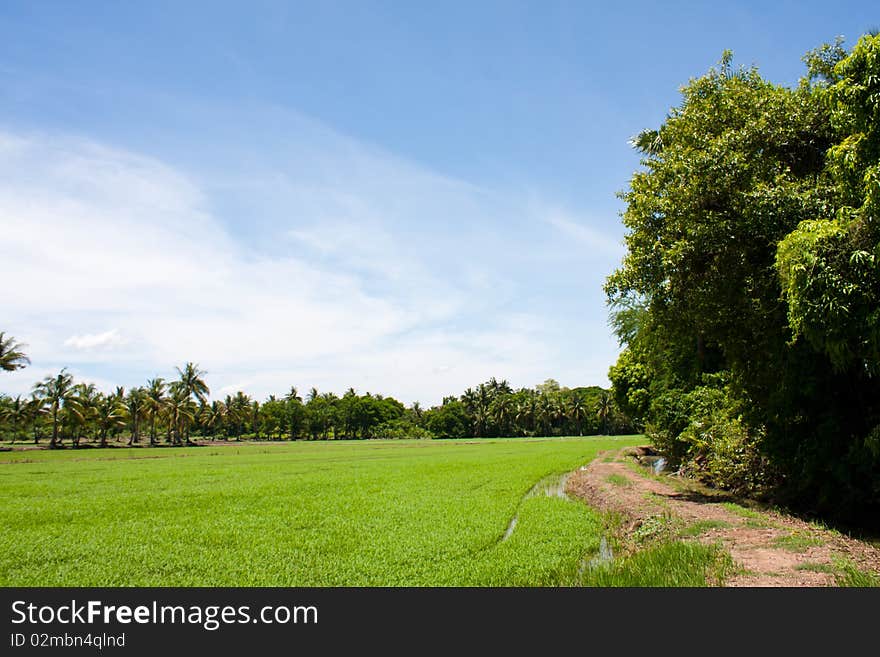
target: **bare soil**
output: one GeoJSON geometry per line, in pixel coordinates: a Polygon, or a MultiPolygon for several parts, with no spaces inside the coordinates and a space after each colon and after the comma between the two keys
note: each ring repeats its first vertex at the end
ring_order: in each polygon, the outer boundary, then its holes
{"type": "Polygon", "coordinates": [[[861,570],[880,575],[880,550],[867,543],[795,517],[770,510],[723,505],[731,498],[686,479],[672,475],[653,476],[648,468],[638,465],[639,459],[650,453],[650,448],[631,448],[615,454],[606,453],[571,475],[567,481],[566,492],[581,498],[595,508],[616,513],[623,518],[623,531],[631,534],[650,519],[661,518],[682,528],[706,529],[693,539],[710,544],[721,544],[739,566],[738,573],[729,578],[725,585],[735,587],[816,587],[837,585],[834,572],[818,572],[824,569],[835,571],[841,558],[854,564],[861,570]]]}

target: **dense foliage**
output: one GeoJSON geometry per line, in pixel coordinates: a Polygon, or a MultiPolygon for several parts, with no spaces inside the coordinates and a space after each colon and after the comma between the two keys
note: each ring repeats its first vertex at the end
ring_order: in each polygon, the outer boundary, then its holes
{"type": "Polygon", "coordinates": [[[66,369],[38,383],[29,397],[0,395],[0,437],[14,441],[48,439],[51,447],[82,445],[84,441],[106,446],[109,440],[123,438],[129,444],[190,444],[193,437],[216,439],[290,439],[447,438],[628,433],[632,426],[613,404],[609,391],[596,387],[567,389],[551,379],[533,389],[513,390],[506,381],[491,380],[456,397],[447,397],[441,405],[425,410],[417,402],[408,407],[394,398],[371,393],[359,394],[351,388],[340,397],[331,392],[321,393],[313,387],[304,399],[293,386],[282,398],[272,395],[261,403],[242,391],[209,401],[210,391],[198,366],[190,362],[178,370],[177,380],[151,379],[146,386],[103,393],[93,384],[75,381],[66,369]]]}
{"type": "Polygon", "coordinates": [[[754,68],[735,70],[726,52],[719,67],[682,88],[683,98],[659,129],[642,132],[632,142],[645,158],[623,196],[628,253],[606,284],[614,327],[625,349],[610,373],[616,401],[676,463],[715,484],[753,493],[773,494],[778,500],[843,518],[880,519],[880,106],[880,36],[866,35],[847,53],[838,42],[807,54],[808,73],[797,88],[780,87],[763,79],[754,68]]]}

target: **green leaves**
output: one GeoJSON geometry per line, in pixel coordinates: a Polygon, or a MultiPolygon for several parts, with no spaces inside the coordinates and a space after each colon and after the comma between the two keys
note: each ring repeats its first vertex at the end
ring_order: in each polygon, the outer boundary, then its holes
{"type": "Polygon", "coordinates": [[[628,251],[621,267],[609,277],[604,288],[614,311],[614,328],[626,348],[610,374],[619,404],[654,428],[670,447],[700,442],[704,462],[729,462],[733,472],[742,452],[737,445],[748,443],[773,460],[781,486],[828,501],[846,499],[854,505],[877,506],[878,476],[871,464],[880,465],[862,440],[880,421],[880,36],[864,36],[848,55],[838,41],[807,54],[808,77],[795,89],[780,87],[763,80],[755,69],[734,69],[726,52],[719,66],[682,88],[682,100],[659,129],[642,131],[632,142],[645,156],[644,169],[634,174],[623,199],[628,251]],[[723,390],[733,406],[744,400],[743,414],[687,426],[700,414],[683,401],[700,386],[705,373],[725,372],[731,384],[723,390]],[[714,426],[730,440],[699,442],[706,426],[714,426]],[[636,323],[627,308],[644,300],[636,323]],[[827,461],[846,463],[829,472],[827,461]]]}

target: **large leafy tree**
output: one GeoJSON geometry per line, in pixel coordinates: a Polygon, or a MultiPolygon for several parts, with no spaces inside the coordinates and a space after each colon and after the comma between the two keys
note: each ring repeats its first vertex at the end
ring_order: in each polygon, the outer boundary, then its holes
{"type": "Polygon", "coordinates": [[[680,459],[731,471],[746,461],[768,463],[761,482],[793,501],[831,512],[876,510],[880,496],[880,360],[880,291],[878,225],[880,190],[880,40],[868,35],[847,55],[837,44],[808,54],[809,76],[796,88],[781,87],[764,80],[755,69],[734,69],[726,52],[719,67],[684,86],[682,102],[658,129],[644,131],[632,141],[644,160],[624,194],[627,256],[606,284],[615,330],[626,348],[610,374],[620,406],[645,422],[657,441],[680,459]]]}

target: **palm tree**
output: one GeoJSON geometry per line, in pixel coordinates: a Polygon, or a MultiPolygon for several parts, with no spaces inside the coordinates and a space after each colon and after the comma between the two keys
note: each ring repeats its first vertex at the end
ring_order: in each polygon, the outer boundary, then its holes
{"type": "Polygon", "coordinates": [[[165,396],[166,386],[165,382],[160,376],[148,381],[145,396],[145,406],[150,418],[150,445],[153,446],[157,443],[156,422],[165,406],[166,400],[165,396]]]}
{"type": "Polygon", "coordinates": [[[587,409],[582,398],[578,396],[576,396],[571,399],[568,410],[568,416],[575,424],[579,436],[582,435],[582,423],[587,414],[587,409]]]}
{"type": "Polygon", "coordinates": [[[101,395],[98,399],[95,408],[95,415],[100,435],[100,447],[107,447],[107,435],[110,430],[116,427],[120,427],[125,425],[125,419],[126,411],[125,407],[117,394],[101,395]]]}
{"type": "Polygon", "coordinates": [[[607,392],[603,392],[599,398],[597,410],[597,417],[602,421],[603,427],[603,434],[607,436],[608,430],[608,419],[613,414],[614,404],[611,394],[607,392]]]}
{"type": "Polygon", "coordinates": [[[537,415],[544,427],[544,435],[548,436],[552,435],[551,425],[557,414],[556,404],[550,394],[545,394],[540,396],[538,404],[537,415]]]}
{"type": "Polygon", "coordinates": [[[6,336],[4,332],[0,332],[0,369],[7,371],[12,371],[23,368],[30,363],[30,359],[26,356],[22,350],[26,345],[16,342],[12,336],[6,336]]]}
{"type": "Polygon", "coordinates": [[[534,402],[533,398],[521,402],[517,404],[514,420],[520,432],[525,433],[531,426],[533,418],[534,402]]]}
{"type": "Polygon", "coordinates": [[[58,420],[59,412],[72,394],[73,388],[73,378],[64,368],[56,377],[49,376],[34,386],[34,390],[37,394],[45,399],[52,417],[52,436],[49,448],[55,448],[58,444],[58,420]]]}
{"type": "Polygon", "coordinates": [[[249,414],[251,401],[248,395],[239,390],[234,396],[227,395],[225,402],[227,422],[233,428],[237,440],[240,440],[246,422],[249,418],[249,414]]]}
{"type": "Polygon", "coordinates": [[[103,396],[93,383],[80,383],[74,386],[74,391],[65,408],[73,432],[72,439],[74,447],[78,447],[83,434],[88,432],[90,422],[96,416],[98,403],[103,396]]]}
{"type": "Polygon", "coordinates": [[[504,396],[497,399],[494,405],[494,411],[495,419],[500,429],[501,435],[507,435],[510,422],[514,412],[512,399],[508,396],[504,396]]]}
{"type": "Polygon", "coordinates": [[[39,433],[40,425],[39,418],[45,413],[45,400],[33,392],[27,404],[26,410],[27,414],[27,418],[31,421],[34,439],[34,444],[38,444],[40,435],[39,433]]]}
{"type": "Polygon", "coordinates": [[[4,419],[10,422],[12,426],[12,442],[14,443],[18,435],[20,425],[24,423],[28,418],[28,404],[27,400],[23,399],[20,394],[13,399],[9,399],[9,403],[3,410],[4,419]]]}
{"type": "Polygon", "coordinates": [[[210,406],[206,406],[204,410],[203,423],[210,431],[212,441],[216,438],[216,432],[218,428],[222,428],[223,421],[226,416],[226,406],[221,400],[214,400],[210,406]]]}
{"type": "Polygon", "coordinates": [[[198,368],[198,365],[188,362],[183,369],[177,368],[176,369],[180,377],[179,381],[183,386],[188,396],[195,396],[199,401],[203,401],[211,393],[203,377],[208,373],[198,368]]]}
{"type": "Polygon", "coordinates": [[[130,389],[128,396],[123,399],[131,422],[131,434],[128,443],[130,445],[139,442],[139,430],[140,420],[147,406],[147,402],[146,391],[141,387],[130,389]]]}
{"type": "MultiPolygon", "coordinates": [[[[195,363],[187,362],[183,369],[176,368],[180,377],[179,382],[186,393],[187,397],[194,397],[200,402],[204,402],[210,391],[203,378],[207,373],[199,368],[195,363]]],[[[189,442],[189,423],[185,423],[185,427],[186,433],[185,437],[188,444],[189,442]]]]}
{"type": "Polygon", "coordinates": [[[259,415],[260,406],[259,401],[255,400],[251,402],[249,409],[250,418],[253,432],[258,441],[260,438],[260,413],[259,415]]]}
{"type": "Polygon", "coordinates": [[[463,393],[461,397],[461,401],[469,413],[473,413],[476,407],[477,399],[476,393],[473,389],[469,387],[463,393]]]}
{"type": "Polygon", "coordinates": [[[181,381],[175,381],[170,385],[169,396],[166,403],[170,430],[174,444],[180,444],[182,436],[187,432],[189,423],[193,421],[197,409],[185,384],[181,381]]]}
{"type": "Polygon", "coordinates": [[[302,398],[299,396],[297,388],[295,386],[291,386],[290,390],[286,396],[285,394],[284,400],[289,402],[292,401],[297,401],[301,402],[302,398]]]}

